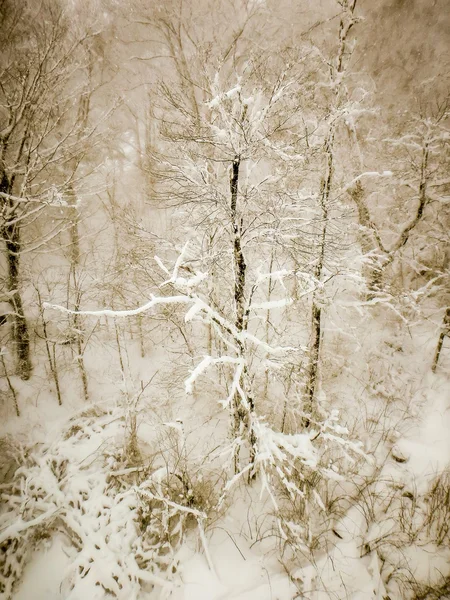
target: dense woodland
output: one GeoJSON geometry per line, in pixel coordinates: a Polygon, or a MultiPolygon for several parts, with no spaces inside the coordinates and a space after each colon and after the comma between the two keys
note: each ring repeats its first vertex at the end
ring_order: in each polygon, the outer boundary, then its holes
{"type": "Polygon", "coordinates": [[[450,596],[450,266],[450,166],[449,5],[447,0],[165,0],[0,0],[0,455],[0,596],[8,600],[154,600],[295,600],[439,600],[450,596]]]}

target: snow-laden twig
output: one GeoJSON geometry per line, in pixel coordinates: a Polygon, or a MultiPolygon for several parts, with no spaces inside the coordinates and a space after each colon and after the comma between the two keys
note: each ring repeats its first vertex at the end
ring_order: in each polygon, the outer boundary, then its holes
{"type": "MultiPolygon", "coordinates": [[[[237,473],[230,479],[229,479],[224,487],[222,494],[219,500],[217,505],[220,510],[227,495],[237,482],[247,473],[253,470],[254,466],[252,463],[250,463],[237,473]]],[[[238,443],[241,441],[237,438],[234,443],[238,443]]]]}
{"type": "Polygon", "coordinates": [[[314,468],[317,464],[317,453],[312,444],[309,434],[302,433],[294,434],[286,434],[275,431],[265,423],[261,422],[255,422],[254,428],[258,441],[258,452],[255,460],[256,464],[268,461],[272,463],[278,460],[283,461],[286,453],[294,459],[299,459],[306,464],[314,468]]]}
{"type": "Polygon", "coordinates": [[[287,277],[291,276],[295,272],[292,270],[281,269],[281,270],[269,272],[270,273],[261,273],[257,269],[257,277],[256,286],[270,279],[272,282],[278,281],[284,288],[283,280],[287,277]]]}
{"type": "Polygon", "coordinates": [[[175,509],[180,512],[193,515],[197,519],[206,519],[207,517],[206,513],[193,508],[188,507],[174,502],[167,498],[153,494],[147,487],[140,486],[133,489],[137,492],[135,493],[141,494],[149,498],[149,499],[158,501],[162,503],[175,509]]]}
{"type": "Polygon", "coordinates": [[[276,300],[258,303],[253,303],[250,308],[252,311],[260,309],[265,310],[270,310],[278,308],[283,308],[289,306],[293,304],[293,298],[284,298],[282,299],[276,300]]]}
{"type": "Polygon", "coordinates": [[[229,394],[226,400],[219,401],[223,408],[230,406],[237,393],[238,393],[242,400],[246,401],[245,396],[241,387],[240,384],[245,365],[245,363],[242,359],[240,363],[236,368],[230,388],[229,394]]]}
{"type": "Polygon", "coordinates": [[[359,181],[364,177],[375,178],[389,178],[393,176],[393,172],[387,170],[382,172],[372,171],[367,171],[360,174],[345,185],[339,192],[341,193],[349,190],[359,181]]]}
{"type": "Polygon", "coordinates": [[[61,510],[58,508],[53,508],[48,510],[40,515],[28,521],[20,520],[9,526],[3,530],[0,534],[0,545],[8,539],[16,538],[20,535],[26,530],[32,527],[38,526],[57,514],[61,510]]]}
{"type": "Polygon", "coordinates": [[[108,316],[120,318],[138,315],[146,312],[158,305],[171,304],[189,304],[194,300],[188,296],[184,295],[161,297],[156,297],[152,295],[150,301],[143,305],[135,309],[119,310],[106,309],[92,310],[85,310],[75,311],[62,306],[44,302],[42,306],[46,309],[53,309],[66,314],[76,314],[88,316],[94,316],[99,317],[104,316],[108,316]]]}
{"type": "Polygon", "coordinates": [[[234,357],[224,356],[216,358],[206,355],[203,359],[191,373],[191,374],[185,381],[185,390],[187,394],[192,394],[193,386],[197,378],[207,369],[212,365],[221,364],[235,364],[239,365],[243,363],[243,359],[234,357]]]}
{"type": "Polygon", "coordinates": [[[399,311],[392,303],[392,298],[387,296],[376,296],[366,301],[352,301],[340,302],[339,306],[346,308],[354,308],[357,310],[364,306],[374,306],[378,304],[382,304],[386,306],[392,310],[404,323],[408,324],[408,321],[399,311]]]}
{"type": "Polygon", "coordinates": [[[154,259],[155,261],[161,269],[162,270],[168,275],[171,276],[170,272],[169,271],[165,266],[161,260],[156,254],[154,257],[154,259]]]}
{"type": "Polygon", "coordinates": [[[178,287],[185,287],[194,288],[206,275],[202,273],[198,273],[192,278],[188,279],[178,276],[178,272],[183,263],[186,254],[190,244],[189,239],[183,247],[176,260],[171,275],[159,257],[155,256],[154,258],[160,268],[166,273],[170,275],[169,279],[160,284],[160,288],[168,284],[172,284],[178,287]]]}
{"type": "Polygon", "coordinates": [[[182,295],[157,297],[152,295],[150,301],[136,309],[118,310],[107,309],[93,310],[85,310],[75,311],[62,306],[48,303],[43,303],[44,309],[53,309],[66,314],[77,314],[87,316],[93,316],[97,317],[106,316],[121,318],[137,315],[144,313],[159,305],[172,304],[195,304],[197,313],[203,311],[209,321],[217,323],[220,326],[235,340],[241,343],[248,341],[268,352],[274,354],[297,351],[297,348],[285,346],[272,346],[246,331],[238,331],[234,324],[222,316],[194,293],[190,291],[182,295]]]}

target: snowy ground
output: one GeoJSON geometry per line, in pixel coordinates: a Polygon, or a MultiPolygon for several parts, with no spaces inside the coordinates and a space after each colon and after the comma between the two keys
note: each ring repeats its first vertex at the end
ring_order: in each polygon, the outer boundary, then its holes
{"type": "MultiPolygon", "coordinates": [[[[323,517],[316,506],[317,520],[328,523],[314,550],[294,553],[284,543],[277,529],[271,502],[259,481],[238,483],[219,512],[213,510],[211,519],[200,517],[201,507],[187,508],[170,535],[177,536],[176,527],[184,527],[183,544],[175,544],[167,567],[161,567],[167,557],[149,540],[143,547],[135,525],[143,519],[140,510],[142,479],[121,464],[127,437],[126,387],[130,398],[139,393],[139,382],[154,379],[160,384],[147,387],[138,406],[138,439],[146,477],[153,482],[153,513],[169,520],[174,518],[173,506],[154,500],[170,471],[174,443],[181,458],[195,467],[192,477],[194,491],[202,489],[202,477],[217,471],[217,460],[202,471],[203,456],[226,432],[228,419],[200,385],[196,396],[186,398],[182,391],[183,376],[171,389],[170,400],[162,391],[161,382],[172,373],[163,357],[152,352],[141,360],[135,341],[128,347],[129,381],[126,385],[118,374],[116,352],[103,349],[103,364],[96,358],[97,371],[91,385],[92,407],[82,406],[76,396],[77,385],[66,376],[64,405],[58,408],[44,373],[34,374],[43,387],[37,399],[35,382],[20,385],[22,417],[15,417],[9,407],[1,430],[30,447],[22,504],[11,499],[1,514],[0,538],[3,542],[14,530],[27,547],[16,550],[16,560],[22,553],[28,561],[12,596],[16,600],[104,600],[112,595],[120,599],[150,600],[169,597],[175,600],[289,600],[294,598],[372,600],[414,598],[410,588],[411,578],[437,586],[450,561],[448,535],[438,544],[426,526],[427,495],[436,476],[448,469],[450,450],[449,353],[444,354],[438,374],[431,374],[427,359],[433,338],[422,333],[412,341],[404,341],[404,351],[393,350],[395,372],[376,377],[377,386],[350,384],[345,364],[340,375],[327,382],[329,395],[341,399],[343,412],[351,400],[358,410],[348,413],[348,426],[354,426],[375,462],[366,464],[352,479],[336,484],[333,497],[342,508],[323,517]],[[51,537],[28,522],[42,513],[53,523],[51,537]],[[176,418],[183,421],[182,433],[177,428],[176,418]],[[39,543],[32,531],[41,531],[39,543]]],[[[441,503],[440,529],[448,528],[449,511],[441,503]]],[[[13,554],[8,559],[20,573],[13,554]]]]}

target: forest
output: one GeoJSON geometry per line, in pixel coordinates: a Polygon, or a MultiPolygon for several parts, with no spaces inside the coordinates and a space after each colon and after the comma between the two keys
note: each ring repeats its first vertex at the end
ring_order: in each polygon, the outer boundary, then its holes
{"type": "Polygon", "coordinates": [[[19,600],[446,600],[450,595],[450,4],[443,0],[0,0],[0,599],[19,600]]]}

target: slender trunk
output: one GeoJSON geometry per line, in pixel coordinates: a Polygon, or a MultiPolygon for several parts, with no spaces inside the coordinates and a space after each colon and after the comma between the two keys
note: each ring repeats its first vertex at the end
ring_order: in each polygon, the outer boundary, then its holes
{"type": "Polygon", "coordinates": [[[212,357],[213,347],[213,326],[210,322],[206,327],[207,327],[207,343],[206,341],[207,349],[207,354],[212,357]]]}
{"type": "Polygon", "coordinates": [[[442,328],[439,337],[432,366],[432,371],[435,372],[438,365],[439,360],[444,340],[444,338],[450,334],[450,307],[447,307],[444,317],[442,328]]]}
{"type": "MultiPolygon", "coordinates": [[[[82,292],[80,288],[80,282],[78,276],[81,255],[80,248],[79,221],[79,214],[77,204],[77,195],[71,183],[69,186],[69,219],[70,223],[69,227],[70,241],[70,269],[68,281],[68,301],[70,297],[70,281],[73,280],[73,292],[75,296],[74,308],[75,312],[80,310],[82,292]]],[[[80,315],[74,313],[71,325],[75,337],[77,354],[76,359],[81,380],[84,398],[87,403],[89,401],[88,380],[84,360],[83,335],[83,326],[80,315]]]]}
{"type": "Polygon", "coordinates": [[[13,337],[16,348],[16,352],[18,364],[18,374],[24,380],[28,380],[31,375],[32,368],[30,354],[30,342],[28,325],[25,316],[22,299],[19,289],[19,254],[20,250],[19,231],[19,226],[6,227],[6,241],[8,264],[8,290],[11,294],[10,301],[14,311],[13,320],[13,337]]]}
{"type": "Polygon", "coordinates": [[[121,342],[120,344],[119,330],[117,325],[116,320],[114,320],[114,324],[116,341],[118,350],[120,369],[121,369],[121,373],[124,374],[125,372],[124,367],[124,363],[122,353],[121,342]]]}
{"type": "MultiPolygon", "coordinates": [[[[206,343],[207,347],[207,353],[212,357],[214,342],[214,331],[212,322],[211,323],[206,324],[206,333],[207,339],[206,343]]],[[[208,278],[208,299],[211,306],[215,305],[214,299],[215,279],[215,272],[214,265],[212,265],[210,278],[208,278]]],[[[210,235],[208,242],[208,246],[207,250],[209,254],[212,252],[213,242],[214,236],[210,235]]]]}
{"type": "MultiPolygon", "coordinates": [[[[246,271],[247,267],[242,249],[241,229],[242,225],[240,221],[237,209],[239,174],[241,158],[237,155],[233,161],[230,181],[231,203],[231,218],[233,230],[234,289],[235,313],[235,326],[238,332],[242,332],[244,328],[246,271]]],[[[248,382],[248,369],[245,365],[240,382],[241,389],[246,396],[247,408],[238,392],[234,397],[232,409],[233,413],[233,438],[237,439],[246,429],[249,434],[250,440],[250,461],[254,462],[256,440],[253,431],[251,420],[251,416],[254,411],[254,401],[249,392],[250,388],[248,382]]],[[[235,473],[239,472],[239,451],[237,447],[234,458],[234,465],[235,473]]],[[[243,341],[238,341],[238,352],[241,357],[245,357],[245,349],[243,341]]]]}
{"type": "Polygon", "coordinates": [[[83,391],[83,395],[86,402],[90,401],[89,400],[88,384],[87,375],[85,367],[83,353],[83,349],[80,337],[77,337],[77,362],[79,369],[82,382],[83,391]]]}
{"type": "Polygon", "coordinates": [[[127,320],[129,333],[130,337],[131,342],[132,341],[134,340],[134,336],[133,321],[130,319],[127,320]]]}
{"type": "Polygon", "coordinates": [[[50,369],[55,386],[59,406],[63,405],[62,404],[62,399],[59,382],[59,378],[57,369],[56,354],[56,344],[54,341],[52,351],[51,353],[50,347],[50,343],[47,332],[47,324],[44,316],[44,312],[42,304],[41,297],[39,290],[36,288],[37,292],[39,308],[41,318],[43,327],[44,340],[46,348],[46,351],[50,369]]]}
{"type": "MultiPolygon", "coordinates": [[[[80,310],[81,298],[82,294],[78,274],[81,258],[79,224],[80,220],[78,206],[78,199],[72,181],[68,185],[69,224],[70,246],[70,269],[68,281],[68,289],[67,294],[69,303],[71,293],[70,286],[71,278],[73,282],[74,308],[76,312],[80,310]]],[[[88,382],[84,361],[83,334],[81,318],[79,314],[74,314],[71,325],[75,336],[77,354],[76,359],[81,379],[84,397],[85,401],[89,401],[88,382]]],[[[84,92],[80,98],[78,108],[78,128],[77,140],[80,141],[87,126],[90,107],[90,94],[91,67],[89,63],[88,68],[88,84],[84,92]]],[[[78,164],[72,162],[72,179],[76,175],[78,164]]]]}
{"type": "Polygon", "coordinates": [[[306,402],[304,408],[306,415],[304,422],[305,426],[308,427],[310,423],[309,415],[314,414],[314,400],[318,376],[318,368],[321,346],[321,324],[322,310],[315,300],[312,307],[312,327],[310,347],[309,369],[307,386],[306,391],[306,402]]]}
{"type": "Polygon", "coordinates": [[[79,217],[76,194],[72,184],[70,182],[68,192],[69,218],[70,250],[70,259],[71,265],[78,266],[80,261],[80,249],[79,226],[79,217]]]}
{"type": "Polygon", "coordinates": [[[138,314],[137,317],[138,330],[140,346],[140,354],[141,358],[145,358],[145,342],[142,323],[143,323],[143,318],[142,314],[138,314]]]}
{"type": "MultiPolygon", "coordinates": [[[[84,361],[83,337],[82,326],[79,314],[74,314],[73,326],[76,339],[77,356],[76,358],[82,383],[84,399],[87,403],[89,401],[88,382],[84,361]]],[[[81,299],[81,291],[76,285],[76,297],[74,309],[77,313],[80,309],[81,299]]]]}
{"type": "MultiPolygon", "coordinates": [[[[264,376],[264,397],[267,402],[268,397],[269,381],[269,370],[266,365],[264,376]]],[[[267,310],[265,328],[265,340],[268,345],[269,343],[269,338],[270,316],[270,310],[267,310]]],[[[270,303],[273,289],[273,283],[271,275],[269,275],[267,301],[270,303]]],[[[272,249],[269,267],[269,274],[272,273],[274,257],[274,253],[272,249]]]]}
{"type": "MultiPolygon", "coordinates": [[[[309,415],[316,411],[315,396],[318,378],[318,371],[322,339],[322,310],[317,291],[313,295],[311,318],[311,335],[309,369],[306,390],[306,401],[304,407],[304,411],[307,415],[303,421],[306,428],[310,423],[309,415]]],[[[319,255],[314,274],[318,284],[321,284],[324,265],[326,243],[327,239],[328,209],[333,177],[333,166],[334,160],[333,149],[336,123],[332,119],[332,109],[330,115],[330,120],[324,146],[326,160],[325,175],[321,187],[320,202],[322,226],[319,255]]],[[[348,51],[348,36],[356,21],[354,14],[357,0],[343,0],[341,4],[343,9],[339,27],[339,42],[336,60],[335,64],[331,66],[331,81],[334,85],[335,99],[335,108],[339,107],[343,76],[346,68],[346,56],[352,53],[348,51]]]]}
{"type": "MultiPolygon", "coordinates": [[[[69,212],[70,258],[70,266],[67,295],[69,304],[71,293],[71,279],[73,282],[73,294],[75,295],[74,310],[77,311],[80,309],[81,297],[81,292],[77,275],[80,262],[80,247],[79,224],[79,217],[76,193],[72,184],[69,184],[68,198],[69,212]]],[[[76,348],[77,354],[76,359],[81,380],[85,402],[89,400],[87,375],[84,362],[83,353],[83,336],[81,319],[79,314],[72,314],[71,327],[73,331],[76,342],[76,348]]]]}
{"type": "MultiPolygon", "coordinates": [[[[306,397],[303,412],[307,414],[303,421],[306,428],[310,423],[309,415],[315,414],[315,396],[318,378],[318,371],[321,347],[322,333],[322,309],[320,303],[319,293],[316,290],[313,295],[311,317],[311,338],[309,350],[309,369],[306,390],[306,397]]],[[[321,284],[325,259],[325,251],[327,238],[328,212],[328,206],[331,189],[333,169],[333,155],[332,148],[334,137],[334,131],[331,126],[325,145],[326,157],[326,177],[322,182],[320,198],[320,203],[322,228],[320,238],[320,245],[319,256],[315,267],[314,274],[317,284],[321,284]]]]}
{"type": "Polygon", "coordinates": [[[63,405],[62,404],[62,398],[60,388],[56,362],[56,354],[55,343],[53,343],[53,348],[51,353],[50,347],[50,343],[47,337],[47,332],[45,319],[42,317],[43,325],[43,330],[45,341],[46,351],[50,369],[55,386],[59,406],[63,405]]]}
{"type": "Polygon", "coordinates": [[[232,173],[230,182],[231,200],[231,215],[233,231],[233,249],[235,280],[234,292],[235,308],[235,325],[238,331],[243,331],[243,324],[245,308],[245,292],[246,270],[246,262],[242,251],[241,238],[241,226],[237,210],[238,187],[240,163],[240,157],[236,156],[232,164],[232,173]]]}
{"type": "Polygon", "coordinates": [[[17,416],[20,417],[20,412],[18,404],[17,395],[14,387],[13,386],[8,373],[7,368],[6,361],[5,361],[3,353],[0,353],[0,356],[5,375],[12,397],[13,397],[16,413],[17,416]]]}
{"type": "Polygon", "coordinates": [[[286,432],[286,428],[288,412],[288,399],[292,383],[292,379],[294,372],[294,366],[292,366],[289,373],[287,380],[287,385],[285,391],[285,400],[283,405],[283,409],[281,423],[281,432],[284,433],[286,432]]]}
{"type": "MultiPolygon", "coordinates": [[[[7,263],[7,287],[9,295],[9,301],[13,310],[12,323],[13,340],[15,348],[15,353],[17,360],[17,373],[24,380],[28,380],[31,375],[32,367],[30,355],[30,342],[28,326],[23,307],[22,297],[19,289],[20,283],[20,253],[21,249],[20,232],[20,227],[19,223],[7,224],[2,227],[1,234],[5,242],[7,263]]],[[[11,186],[5,173],[4,172],[0,184],[0,191],[7,194],[12,194],[11,186]]],[[[17,216],[13,204],[11,200],[4,200],[9,204],[11,221],[17,216]]]]}
{"type": "Polygon", "coordinates": [[[366,296],[367,300],[373,299],[377,293],[381,290],[384,271],[384,262],[388,255],[384,247],[374,224],[371,219],[365,200],[365,194],[364,189],[359,179],[349,193],[357,208],[360,231],[359,239],[365,262],[362,271],[364,277],[367,283],[367,291],[366,296]]]}
{"type": "Polygon", "coordinates": [[[62,397],[59,382],[59,378],[57,369],[56,350],[56,345],[57,344],[53,343],[52,350],[52,373],[54,380],[57,394],[58,402],[59,405],[62,405],[62,397]]]}

